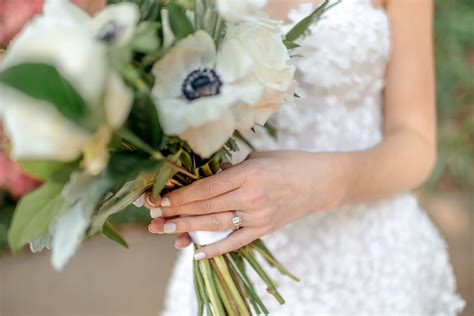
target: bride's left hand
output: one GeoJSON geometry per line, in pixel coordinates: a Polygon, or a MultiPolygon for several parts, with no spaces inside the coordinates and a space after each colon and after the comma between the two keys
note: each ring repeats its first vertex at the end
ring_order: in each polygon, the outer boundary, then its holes
{"type": "Polygon", "coordinates": [[[187,232],[196,231],[221,231],[234,228],[232,219],[236,214],[242,219],[241,229],[237,230],[224,240],[201,248],[196,255],[196,259],[211,258],[241,248],[251,242],[307,215],[312,212],[330,209],[338,205],[344,193],[344,168],[332,154],[310,153],[299,151],[254,152],[246,161],[226,169],[217,175],[200,180],[190,185],[174,191],[156,201],[157,206],[146,203],[155,219],[149,226],[150,231],[156,233],[180,234],[176,242],[177,248],[183,248],[191,244],[187,232]]]}

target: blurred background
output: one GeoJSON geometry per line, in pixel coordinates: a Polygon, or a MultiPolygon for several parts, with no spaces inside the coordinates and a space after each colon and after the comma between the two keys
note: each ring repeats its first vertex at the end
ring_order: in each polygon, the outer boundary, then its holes
{"type": "MultiPolygon", "coordinates": [[[[4,140],[0,136],[0,316],[35,315],[82,315],[86,316],[113,315],[157,315],[160,309],[167,278],[176,255],[171,238],[151,236],[147,231],[148,211],[132,207],[125,213],[114,218],[129,242],[131,250],[125,251],[101,237],[94,238],[87,243],[63,273],[55,273],[49,265],[49,253],[33,255],[27,250],[15,257],[11,256],[6,246],[6,234],[15,204],[22,195],[34,189],[38,182],[24,175],[2,150],[4,140]]],[[[440,228],[448,242],[460,292],[468,303],[463,315],[474,315],[474,227],[474,0],[435,0],[435,28],[439,129],[439,160],[431,178],[417,193],[432,219],[440,228]]],[[[6,48],[10,40],[21,28],[25,22],[41,10],[42,0],[0,0],[0,48],[6,48]]],[[[91,13],[102,5],[102,0],[73,0],[91,13]]]]}

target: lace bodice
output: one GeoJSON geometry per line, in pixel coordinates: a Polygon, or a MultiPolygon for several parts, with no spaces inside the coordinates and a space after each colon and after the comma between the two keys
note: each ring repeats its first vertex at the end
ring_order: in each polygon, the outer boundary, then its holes
{"type": "MultiPolygon", "coordinates": [[[[316,213],[285,227],[265,238],[266,243],[291,271],[303,279],[297,284],[273,271],[287,304],[280,306],[272,298],[264,297],[265,303],[273,316],[326,316],[373,315],[392,316],[409,315],[418,316],[433,315],[454,316],[462,310],[464,303],[456,294],[456,287],[445,244],[438,232],[412,195],[406,193],[372,204],[348,206],[340,209],[316,213]]],[[[247,135],[258,149],[296,149],[314,152],[329,151],[350,151],[370,148],[382,140],[384,78],[391,51],[391,36],[388,17],[383,10],[372,7],[370,0],[343,0],[326,13],[324,18],[312,31],[295,53],[294,62],[298,69],[296,93],[302,97],[293,105],[287,104],[271,119],[278,132],[278,140],[272,139],[262,128],[247,135]]],[[[180,256],[170,283],[164,316],[192,316],[195,303],[191,273],[193,249],[188,248],[180,256]]],[[[299,20],[312,11],[313,5],[305,4],[290,13],[290,20],[299,20]]],[[[259,283],[259,293],[265,293],[265,288],[259,283]]]]}
{"type": "MultiPolygon", "coordinates": [[[[383,10],[372,7],[370,0],[344,0],[328,11],[325,17],[302,42],[302,47],[295,51],[293,60],[297,68],[297,81],[296,92],[301,98],[296,100],[296,105],[290,104],[284,105],[271,121],[278,130],[278,142],[273,141],[261,130],[252,140],[259,149],[301,149],[311,151],[343,151],[364,149],[372,146],[381,140],[382,110],[382,94],[385,72],[390,53],[391,43],[388,17],[383,10]]],[[[289,16],[292,21],[299,21],[315,8],[313,4],[303,4],[297,9],[291,12],[289,16]]]]}

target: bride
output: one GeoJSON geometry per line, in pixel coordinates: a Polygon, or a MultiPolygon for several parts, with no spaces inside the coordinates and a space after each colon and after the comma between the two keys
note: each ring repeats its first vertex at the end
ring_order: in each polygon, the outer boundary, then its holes
{"type": "MultiPolygon", "coordinates": [[[[204,247],[194,254],[190,246],[181,255],[171,279],[164,315],[182,316],[193,315],[191,259],[200,260],[235,250],[265,235],[268,244],[291,271],[303,279],[299,284],[280,277],[276,278],[287,303],[281,306],[270,298],[266,303],[273,315],[455,315],[462,310],[464,303],[456,294],[455,282],[443,239],[409,191],[423,183],[435,163],[436,149],[435,97],[432,44],[432,4],[430,0],[400,1],[344,0],[331,9],[305,40],[294,61],[298,69],[298,84],[295,91],[301,96],[297,106],[284,106],[272,122],[280,131],[276,142],[260,130],[252,136],[252,141],[260,150],[241,163],[226,167],[222,173],[171,193],[148,205],[154,218],[148,229],[154,233],[177,234],[176,247],[181,249],[191,244],[187,232],[203,230],[219,231],[232,228],[233,209],[242,218],[242,227],[223,241],[204,247]]],[[[313,9],[318,1],[273,0],[267,9],[271,16],[291,21],[300,19],[313,9]]]]}

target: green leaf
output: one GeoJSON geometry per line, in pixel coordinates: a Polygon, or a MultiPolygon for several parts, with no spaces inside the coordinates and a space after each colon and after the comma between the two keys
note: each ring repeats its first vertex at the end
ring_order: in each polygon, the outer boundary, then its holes
{"type": "Polygon", "coordinates": [[[87,236],[91,236],[102,230],[103,226],[109,217],[120,212],[124,210],[136,200],[143,194],[150,189],[152,185],[148,183],[137,183],[137,186],[132,189],[123,195],[116,195],[103,204],[100,208],[98,212],[92,219],[90,229],[87,236]]]}
{"type": "Polygon", "coordinates": [[[15,253],[19,251],[27,243],[48,230],[50,224],[59,213],[67,207],[67,203],[61,195],[63,188],[63,184],[50,182],[45,184],[38,189],[27,195],[22,199],[18,205],[14,214],[13,219],[8,235],[8,239],[11,250],[15,253]]]}
{"type": "Polygon", "coordinates": [[[291,43],[294,42],[300,38],[305,34],[312,24],[316,23],[327,10],[337,4],[338,2],[334,3],[333,5],[329,5],[329,0],[326,0],[308,16],[302,20],[291,29],[287,34],[283,42],[287,42],[291,43]]]}
{"type": "Polygon", "coordinates": [[[63,115],[74,122],[79,123],[85,118],[87,110],[86,104],[79,94],[66,79],[62,77],[55,67],[46,64],[36,63],[23,63],[8,68],[0,72],[0,83],[11,87],[19,91],[36,99],[48,102],[54,106],[63,115]]]}
{"type": "Polygon", "coordinates": [[[273,139],[277,140],[278,138],[278,133],[276,128],[271,124],[267,122],[264,126],[264,127],[267,132],[273,139]]]}
{"type": "Polygon", "coordinates": [[[79,162],[69,162],[67,163],[55,161],[37,160],[20,160],[19,163],[21,167],[25,172],[34,177],[43,180],[49,180],[63,183],[67,181],[72,171],[77,168],[79,162]]]}
{"type": "MultiPolygon", "coordinates": [[[[163,161],[160,166],[156,175],[155,182],[153,188],[153,198],[156,198],[161,192],[164,188],[167,182],[173,177],[176,172],[173,168],[172,168],[163,161]]],[[[167,158],[167,160],[173,162],[173,163],[177,163],[181,154],[181,150],[175,154],[167,158]]]]}
{"type": "Polygon", "coordinates": [[[178,40],[183,38],[193,33],[194,32],[194,28],[192,24],[188,18],[185,13],[185,9],[181,6],[175,3],[167,3],[167,7],[169,11],[169,16],[170,26],[175,36],[178,40]]]}
{"type": "Polygon", "coordinates": [[[294,42],[286,40],[283,40],[284,45],[289,49],[293,49],[301,47],[300,46],[300,45],[294,42]]]}
{"type": "Polygon", "coordinates": [[[160,28],[160,24],[155,22],[143,22],[138,25],[135,35],[135,37],[133,40],[133,47],[135,51],[143,53],[150,53],[156,51],[160,46],[160,40],[158,36],[158,31],[160,28]]]}
{"type": "Polygon", "coordinates": [[[141,139],[152,148],[155,149],[159,148],[163,139],[163,132],[158,117],[158,113],[151,97],[148,93],[142,93],[137,95],[132,109],[127,124],[129,130],[141,139]]]}
{"type": "Polygon", "coordinates": [[[102,228],[102,234],[106,237],[115,242],[126,249],[129,249],[128,243],[126,241],[118,232],[113,226],[110,222],[107,221],[102,228]]]}
{"type": "Polygon", "coordinates": [[[150,169],[156,166],[161,161],[152,160],[147,156],[141,155],[135,152],[116,152],[111,154],[111,157],[107,169],[107,176],[111,179],[113,183],[122,184],[128,180],[135,179],[138,174],[146,169],[150,169]]]}

